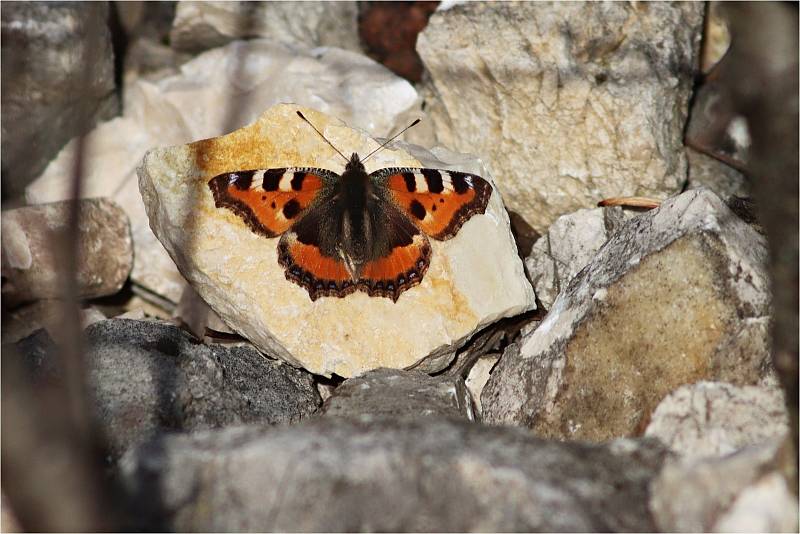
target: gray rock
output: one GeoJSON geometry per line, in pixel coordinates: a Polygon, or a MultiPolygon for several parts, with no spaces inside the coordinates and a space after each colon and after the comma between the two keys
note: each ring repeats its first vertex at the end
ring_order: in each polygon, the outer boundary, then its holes
{"type": "Polygon", "coordinates": [[[4,6],[0,15],[2,32],[2,153],[3,197],[20,195],[27,184],[42,172],[47,164],[70,139],[89,130],[96,123],[111,117],[117,112],[118,102],[114,89],[113,55],[108,27],[108,2],[15,2],[4,6]]]}
{"type": "Polygon", "coordinates": [[[660,208],[634,217],[602,247],[595,257],[558,296],[545,320],[532,332],[507,349],[481,395],[485,422],[527,425],[540,435],[569,439],[605,440],[612,437],[640,435],[657,404],[677,387],[702,380],[718,380],[740,385],[754,384],[772,373],[768,348],[769,301],[768,282],[764,268],[766,255],[765,238],[731,212],[718,196],[706,190],[694,190],[663,202],[660,208]]]}
{"type": "Polygon", "coordinates": [[[776,385],[740,386],[719,382],[701,382],[680,387],[665,398],[654,411],[644,436],[658,438],[675,452],[689,458],[709,456],[720,456],[731,453],[746,446],[780,438],[788,434],[788,417],[782,390],[776,385]]]}
{"type": "Polygon", "coordinates": [[[500,358],[501,354],[487,354],[477,360],[470,370],[465,381],[466,386],[474,403],[478,418],[480,418],[482,413],[482,407],[480,399],[483,390],[491,375],[491,371],[500,358]]]}
{"type": "MultiPolygon", "coordinates": [[[[309,374],[265,357],[250,346],[204,345],[194,340],[187,333],[172,325],[151,321],[113,319],[92,324],[87,330],[87,361],[90,386],[98,419],[108,439],[112,454],[117,456],[132,445],[167,430],[189,430],[213,428],[242,423],[274,424],[293,423],[315,412],[321,401],[309,374]]],[[[30,340],[23,340],[16,346],[29,358],[38,358],[37,369],[46,362],[41,355],[42,338],[38,338],[32,347],[30,340]]]]}
{"type": "MultiPolygon", "coordinates": [[[[431,77],[421,92],[426,102],[432,128],[440,145],[485,156],[511,209],[542,233],[557,216],[595,205],[603,197],[636,195],[663,198],[678,191],[686,176],[683,133],[701,36],[703,5],[690,3],[468,2],[434,13],[424,31],[418,36],[417,49],[431,77]]],[[[422,132],[410,132],[408,138],[413,143],[422,132]]]]}
{"type": "Polygon", "coordinates": [[[129,452],[120,463],[122,481],[140,507],[136,514],[151,528],[187,531],[648,531],[655,529],[647,509],[648,486],[663,461],[664,451],[655,441],[622,441],[598,446],[538,440],[522,429],[490,428],[464,421],[444,418],[386,419],[368,425],[342,418],[324,418],[289,427],[268,429],[239,428],[163,437],[129,452]]]}
{"type": "Polygon", "coordinates": [[[779,466],[791,462],[786,460],[788,441],[775,440],[767,443],[748,447],[726,457],[685,462],[681,460],[668,461],[661,472],[652,482],[650,508],[659,531],[668,532],[796,532],[798,523],[798,502],[779,466]]]}
{"type": "Polygon", "coordinates": [[[182,1],[177,3],[176,13],[170,37],[171,45],[179,50],[197,52],[224,45],[234,40],[248,38],[265,38],[288,43],[296,43],[310,47],[323,46],[333,46],[360,52],[357,21],[358,9],[356,2],[237,2],[215,1],[182,1]]]}
{"type": "Polygon", "coordinates": [[[549,309],[558,294],[581,269],[587,265],[601,247],[624,223],[629,217],[620,207],[584,209],[558,218],[548,229],[547,233],[537,240],[525,262],[526,269],[537,296],[545,309],[549,309]]]}
{"type": "Polygon", "coordinates": [[[734,196],[745,197],[750,197],[750,184],[746,176],[732,167],[712,157],[687,147],[686,152],[689,164],[688,179],[688,188],[693,189],[704,187],[711,190],[724,199],[734,196]]]}
{"type": "MultiPolygon", "coordinates": [[[[34,300],[64,297],[64,243],[68,236],[71,202],[64,201],[3,211],[2,216],[2,296],[10,303],[20,303],[34,300]]],[[[104,199],[81,199],[78,232],[78,267],[76,275],[78,297],[89,298],[111,295],[120,290],[132,269],[133,261],[133,246],[128,217],[123,210],[112,201],[104,199]]]]}
{"type": "Polygon", "coordinates": [[[447,376],[432,377],[424,373],[413,370],[407,371],[384,368],[380,368],[347,380],[337,387],[331,397],[327,399],[323,407],[323,412],[329,416],[355,417],[365,421],[383,417],[405,417],[412,418],[434,416],[462,417],[472,420],[474,416],[471,401],[462,378],[447,376]]]}
{"type": "Polygon", "coordinates": [[[22,355],[25,367],[34,381],[38,382],[52,377],[58,373],[58,366],[57,362],[53,357],[58,348],[46,330],[40,329],[14,343],[14,347],[19,355],[22,355]]]}

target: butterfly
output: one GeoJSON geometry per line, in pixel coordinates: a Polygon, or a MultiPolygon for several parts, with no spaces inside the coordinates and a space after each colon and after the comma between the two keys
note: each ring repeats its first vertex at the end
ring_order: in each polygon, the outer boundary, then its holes
{"type": "Polygon", "coordinates": [[[383,168],[368,174],[363,162],[420,120],[413,123],[384,143],[363,160],[355,153],[348,159],[298,110],[298,115],[347,161],[342,175],[326,169],[307,167],[293,167],[235,171],[217,175],[208,182],[217,207],[232,211],[255,233],[266,238],[280,238],[277,244],[278,262],[284,268],[286,278],[306,289],[312,302],[321,297],[344,297],[358,290],[372,296],[389,298],[396,302],[402,293],[421,282],[430,264],[432,252],[429,239],[446,240],[453,238],[465,222],[474,215],[484,213],[492,192],[492,186],[480,176],[461,172],[423,168],[395,167],[383,168]]]}

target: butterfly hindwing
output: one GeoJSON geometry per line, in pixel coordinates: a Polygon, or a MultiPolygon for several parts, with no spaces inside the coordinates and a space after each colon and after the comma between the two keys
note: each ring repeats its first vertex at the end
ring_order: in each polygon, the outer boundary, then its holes
{"type": "Polygon", "coordinates": [[[213,194],[216,206],[228,208],[243,219],[246,224],[255,232],[265,237],[276,237],[287,230],[304,215],[307,209],[315,202],[326,185],[338,179],[338,175],[330,171],[314,168],[293,167],[240,171],[220,174],[209,181],[209,186],[213,194]]]}
{"type": "Polygon", "coordinates": [[[427,238],[402,212],[392,205],[385,203],[382,219],[386,223],[379,227],[380,233],[376,238],[376,256],[362,266],[358,284],[360,288],[371,296],[381,296],[391,298],[396,301],[401,293],[420,283],[430,264],[431,248],[427,238]]]}
{"type": "Polygon", "coordinates": [[[322,296],[330,296],[343,297],[355,291],[357,287],[347,270],[344,263],[341,259],[324,254],[318,245],[300,242],[296,233],[290,231],[283,235],[278,244],[278,262],[285,270],[286,278],[301,286],[307,290],[312,301],[322,296]]]}
{"type": "Polygon", "coordinates": [[[463,224],[474,215],[484,213],[493,189],[487,181],[476,175],[453,171],[418,168],[384,168],[369,174],[377,185],[382,185],[388,189],[390,199],[409,216],[414,223],[427,234],[437,240],[446,240],[454,237],[463,224]]]}
{"type": "Polygon", "coordinates": [[[356,266],[355,271],[347,266],[340,252],[332,249],[329,241],[332,226],[329,222],[338,218],[335,201],[325,205],[314,206],[303,218],[281,237],[278,246],[278,258],[280,265],[284,267],[288,279],[305,288],[312,300],[325,296],[343,297],[359,289],[373,296],[382,296],[397,300],[402,292],[420,283],[430,263],[431,249],[426,236],[392,205],[386,204],[377,217],[375,227],[379,233],[374,242],[374,257],[356,266]]]}

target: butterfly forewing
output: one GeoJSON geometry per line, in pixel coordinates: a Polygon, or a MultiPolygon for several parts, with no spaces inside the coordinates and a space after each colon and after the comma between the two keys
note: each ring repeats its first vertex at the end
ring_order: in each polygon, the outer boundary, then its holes
{"type": "Polygon", "coordinates": [[[297,167],[239,171],[221,174],[208,181],[217,207],[228,208],[242,218],[254,232],[267,237],[276,237],[286,231],[305,214],[310,205],[316,201],[325,184],[339,178],[337,174],[321,169],[297,167]]]}
{"type": "Polygon", "coordinates": [[[484,179],[476,175],[453,171],[419,168],[385,168],[374,172],[370,176],[377,184],[381,184],[389,191],[392,201],[405,212],[418,227],[427,234],[437,240],[446,240],[454,237],[463,224],[475,214],[484,213],[492,191],[491,185],[484,179]]]}

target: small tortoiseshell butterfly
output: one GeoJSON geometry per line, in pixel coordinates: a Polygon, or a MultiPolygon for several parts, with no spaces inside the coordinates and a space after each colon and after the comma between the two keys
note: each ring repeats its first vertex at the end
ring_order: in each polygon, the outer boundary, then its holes
{"type": "MultiPolygon", "coordinates": [[[[437,240],[447,240],[455,236],[463,224],[474,215],[484,213],[493,189],[487,181],[476,175],[459,172],[421,168],[383,168],[367,175],[363,162],[355,152],[349,159],[325,139],[348,162],[342,175],[325,169],[304,167],[277,168],[262,170],[244,170],[220,174],[208,182],[218,208],[227,208],[240,217],[256,233],[268,238],[281,237],[277,245],[279,263],[285,270],[286,278],[306,289],[312,301],[322,296],[344,297],[357,290],[396,301],[403,292],[420,283],[430,264],[431,249],[427,236],[437,240]]],[[[371,153],[365,160],[419,121],[419,119],[371,153]]],[[[320,132],[298,111],[298,115],[322,136],[320,132]]]]}

